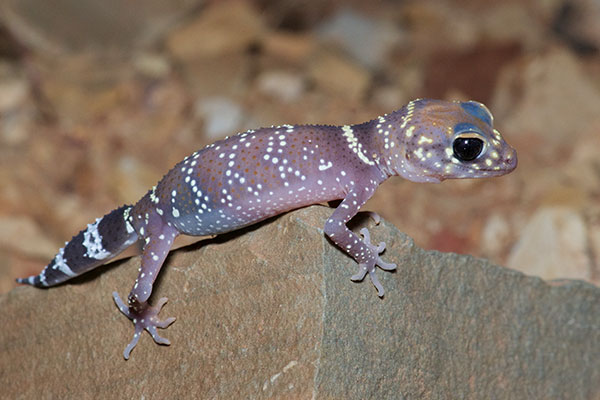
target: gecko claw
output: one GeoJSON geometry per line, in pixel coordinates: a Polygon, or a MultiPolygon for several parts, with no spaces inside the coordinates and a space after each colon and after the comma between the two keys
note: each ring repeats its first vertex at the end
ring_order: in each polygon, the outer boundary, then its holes
{"type": "Polygon", "coordinates": [[[366,213],[370,218],[374,220],[375,224],[375,225],[379,225],[380,221],[381,221],[381,217],[375,212],[371,211],[366,211],[366,213]]]}
{"type": "Polygon", "coordinates": [[[125,360],[129,359],[130,354],[137,344],[143,330],[147,330],[153,339],[157,344],[170,345],[170,341],[157,333],[157,328],[165,329],[175,321],[176,317],[171,317],[161,321],[158,318],[158,314],[168,299],[164,297],[158,300],[157,305],[153,307],[146,302],[138,304],[134,306],[127,306],[121,299],[117,292],[113,292],[113,298],[119,310],[133,322],[135,329],[132,341],[126,347],[123,353],[125,360]]]}

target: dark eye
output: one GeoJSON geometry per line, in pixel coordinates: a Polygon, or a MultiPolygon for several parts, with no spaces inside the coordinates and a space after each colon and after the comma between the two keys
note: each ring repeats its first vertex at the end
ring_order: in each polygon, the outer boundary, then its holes
{"type": "Polygon", "coordinates": [[[473,161],[480,155],[483,148],[483,141],[480,139],[472,137],[460,137],[455,139],[453,143],[453,149],[454,155],[458,160],[463,161],[473,161]]]}

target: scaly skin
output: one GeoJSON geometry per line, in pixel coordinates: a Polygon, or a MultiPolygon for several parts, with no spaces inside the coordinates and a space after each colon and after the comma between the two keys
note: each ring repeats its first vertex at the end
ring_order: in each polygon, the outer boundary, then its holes
{"type": "Polygon", "coordinates": [[[135,336],[123,354],[126,360],[145,328],[159,344],[170,344],[156,333],[156,328],[166,328],[175,318],[159,321],[157,315],[167,298],[160,299],[158,307],[151,307],[148,302],[154,282],[177,235],[205,236],[232,231],[293,209],[317,203],[343,199],[324,226],[325,233],[338,246],[356,260],[359,267],[352,280],[362,280],[367,272],[381,297],[385,292],[375,273],[377,267],[392,271],[396,266],[380,259],[386,244],[372,245],[367,229],[361,229],[362,239],[347,228],[346,223],[355,215],[383,181],[395,174],[415,182],[438,182],[452,178],[478,178],[498,176],[511,172],[517,165],[516,153],[493,127],[493,118],[485,106],[476,102],[450,102],[434,100],[416,100],[399,110],[365,123],[350,126],[288,125],[247,131],[212,144],[192,154],[179,163],[134,206],[123,206],[90,224],[67,244],[40,274],[17,281],[40,287],[52,286],[104,263],[137,241],[141,241],[143,248],[140,272],[125,305],[116,292],[112,294],[118,307],[135,324],[135,336]]]}

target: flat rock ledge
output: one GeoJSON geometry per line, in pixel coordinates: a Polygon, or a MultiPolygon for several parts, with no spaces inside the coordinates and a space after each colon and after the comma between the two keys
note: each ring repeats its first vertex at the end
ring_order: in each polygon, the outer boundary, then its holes
{"type": "Polygon", "coordinates": [[[359,218],[354,227],[369,226],[374,242],[387,241],[384,260],[399,264],[396,273],[377,272],[387,292],[381,300],[370,282],[355,283],[350,281],[357,264],[326,239],[321,228],[332,210],[321,206],[314,206],[283,215],[239,232],[203,241],[170,254],[151,298],[170,297],[160,317],[177,316],[177,321],[161,334],[170,339],[172,346],[157,346],[145,332],[128,362],[121,355],[133,332],[133,326],[116,308],[111,297],[113,289],[126,296],[136,276],[140,258],[113,263],[63,286],[46,290],[21,286],[0,298],[0,384],[3,398],[140,398],[299,399],[528,398],[600,399],[600,288],[578,281],[547,282],[468,256],[425,251],[415,246],[412,240],[384,221],[377,227],[368,218],[359,218]]]}

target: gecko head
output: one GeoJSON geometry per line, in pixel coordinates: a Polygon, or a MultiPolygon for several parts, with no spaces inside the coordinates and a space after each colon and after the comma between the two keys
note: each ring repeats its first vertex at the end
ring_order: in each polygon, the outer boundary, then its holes
{"type": "Polygon", "coordinates": [[[482,104],[474,101],[456,102],[423,99],[410,102],[399,118],[400,128],[398,142],[403,149],[398,156],[394,166],[395,173],[411,180],[421,182],[437,182],[454,178],[478,178],[504,175],[515,169],[517,164],[516,150],[506,143],[499,132],[493,126],[493,117],[489,110],[482,104]]]}

